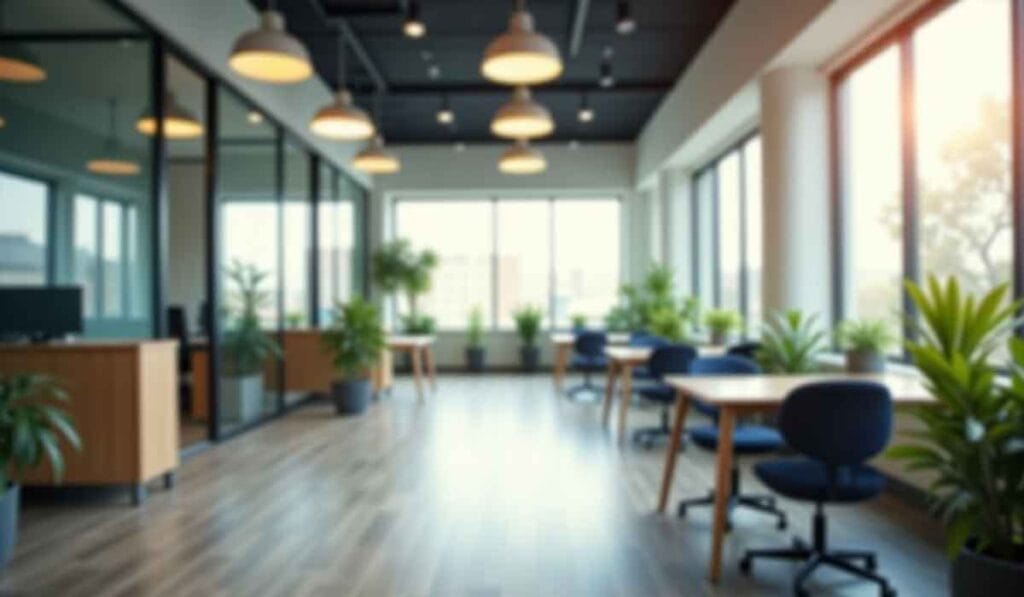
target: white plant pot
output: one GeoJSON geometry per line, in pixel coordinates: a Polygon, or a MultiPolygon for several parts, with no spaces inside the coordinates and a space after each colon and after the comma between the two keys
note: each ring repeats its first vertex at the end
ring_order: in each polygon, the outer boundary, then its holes
{"type": "Polygon", "coordinates": [[[264,401],[264,388],[262,372],[248,375],[224,377],[221,382],[220,413],[223,420],[235,422],[246,422],[256,419],[262,414],[264,401]]]}

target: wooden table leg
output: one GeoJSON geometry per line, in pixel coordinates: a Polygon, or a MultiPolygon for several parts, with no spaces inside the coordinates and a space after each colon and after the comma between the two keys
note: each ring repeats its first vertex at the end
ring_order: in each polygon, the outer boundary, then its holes
{"type": "Polygon", "coordinates": [[[620,443],[624,441],[626,433],[626,424],[628,411],[630,406],[632,393],[631,382],[633,365],[626,363],[620,364],[620,388],[621,392],[619,418],[618,433],[618,438],[620,443]]]}
{"type": "Polygon", "coordinates": [[[735,410],[722,406],[719,413],[719,421],[716,466],[715,499],[713,519],[711,558],[709,575],[711,582],[715,583],[719,582],[721,574],[722,545],[725,531],[729,494],[730,495],[731,472],[733,455],[733,436],[735,424],[735,410]]]}
{"type": "Polygon", "coordinates": [[[657,513],[664,513],[666,508],[673,480],[679,445],[682,437],[682,432],[688,411],[689,401],[688,396],[683,392],[677,390],[677,394],[673,424],[665,455],[663,475],[657,508],[657,513]]]}
{"type": "Polygon", "coordinates": [[[565,374],[568,366],[569,357],[571,352],[571,346],[567,344],[557,344],[554,367],[554,383],[557,391],[560,392],[562,391],[565,374]]]}
{"type": "Polygon", "coordinates": [[[422,355],[420,349],[414,348],[409,352],[412,363],[414,381],[416,388],[419,401],[424,401],[423,373],[422,355]]]}
{"type": "Polygon", "coordinates": [[[602,424],[605,428],[608,425],[612,400],[614,392],[614,387],[617,375],[617,368],[615,362],[609,358],[607,377],[603,403],[602,424]]]}
{"type": "Polygon", "coordinates": [[[437,388],[436,375],[436,364],[433,352],[432,346],[424,346],[423,351],[427,372],[429,376],[432,391],[436,392],[437,388]]]}

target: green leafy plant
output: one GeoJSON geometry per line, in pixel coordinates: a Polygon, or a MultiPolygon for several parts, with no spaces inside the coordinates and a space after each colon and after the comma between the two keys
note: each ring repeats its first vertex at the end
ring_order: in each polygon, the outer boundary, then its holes
{"type": "Polygon", "coordinates": [[[412,313],[400,317],[403,332],[412,335],[433,335],[436,331],[436,319],[431,316],[423,314],[410,314],[412,313]]]}
{"type": "Polygon", "coordinates": [[[533,305],[525,305],[513,313],[513,316],[518,334],[524,345],[529,347],[536,346],[543,318],[543,312],[541,308],[533,305]]]}
{"type": "Polygon", "coordinates": [[[669,307],[662,307],[652,312],[650,316],[650,322],[647,329],[651,333],[657,336],[673,342],[680,342],[686,339],[687,333],[684,319],[681,313],[676,309],[669,307]]]}
{"type": "Polygon", "coordinates": [[[711,309],[706,312],[704,316],[704,323],[710,332],[725,335],[739,328],[742,324],[742,319],[739,313],[733,310],[727,309],[711,309]]]}
{"type": "Polygon", "coordinates": [[[931,276],[925,289],[906,281],[906,287],[921,317],[915,324],[919,339],[905,345],[925,379],[927,388],[938,403],[914,409],[913,413],[924,429],[913,433],[914,441],[890,448],[889,455],[905,462],[908,469],[930,471],[937,476],[929,489],[935,509],[947,526],[947,547],[952,557],[970,540],[975,550],[1003,560],[1024,562],[1024,340],[1015,337],[1008,340],[1010,356],[1010,384],[999,384],[992,356],[1016,323],[1013,315],[1022,305],[1006,301],[1008,286],[1000,285],[981,297],[961,293],[957,280],[951,277],[943,283],[931,276]]]}
{"type": "Polygon", "coordinates": [[[405,294],[408,303],[410,316],[418,316],[418,297],[427,292],[431,286],[431,274],[438,264],[437,256],[433,251],[427,250],[416,253],[407,239],[396,239],[379,247],[372,256],[371,268],[374,281],[380,289],[389,294],[400,292],[405,294]]]}
{"type": "Polygon", "coordinates": [[[471,348],[478,348],[483,346],[484,326],[482,310],[479,306],[475,306],[471,311],[469,317],[467,331],[467,345],[471,348]]]}
{"type": "Polygon", "coordinates": [[[837,327],[835,333],[836,342],[841,349],[849,351],[858,351],[878,353],[883,353],[894,343],[894,337],[887,323],[881,320],[847,320],[840,323],[837,327]]]}
{"type": "Polygon", "coordinates": [[[377,308],[371,303],[359,297],[355,297],[347,303],[336,305],[332,313],[332,321],[330,327],[322,335],[323,346],[331,353],[333,365],[345,380],[349,380],[365,378],[369,374],[369,370],[378,360],[385,345],[385,334],[377,308]]]}
{"type": "Polygon", "coordinates": [[[223,349],[223,365],[225,374],[232,376],[243,376],[259,373],[268,358],[281,356],[280,346],[262,329],[259,312],[270,304],[270,293],[262,288],[269,274],[252,265],[235,260],[226,271],[227,277],[233,285],[225,311],[227,320],[226,330],[222,341],[223,349]]]}
{"type": "Polygon", "coordinates": [[[765,371],[771,373],[803,373],[818,371],[817,357],[825,346],[826,334],[818,328],[816,315],[806,316],[798,310],[790,310],[773,314],[769,319],[762,332],[761,346],[756,355],[758,362],[765,371]]]}
{"type": "Polygon", "coordinates": [[[701,307],[699,297],[692,296],[684,296],[680,304],[680,313],[685,323],[691,331],[699,328],[700,321],[701,307]]]}
{"type": "Polygon", "coordinates": [[[0,495],[6,492],[9,483],[25,472],[41,464],[44,458],[48,461],[55,481],[60,481],[63,475],[65,464],[60,445],[61,438],[75,450],[81,450],[81,441],[70,415],[56,405],[68,400],[67,394],[49,377],[36,374],[16,374],[0,378],[0,495]]]}
{"type": "Polygon", "coordinates": [[[621,305],[616,305],[611,308],[604,318],[604,323],[609,332],[627,332],[631,330],[631,323],[630,314],[627,308],[621,305]]]}
{"type": "Polygon", "coordinates": [[[302,326],[304,320],[304,316],[302,312],[297,311],[293,311],[288,313],[285,317],[285,321],[287,329],[297,329],[302,326]]]}
{"type": "Polygon", "coordinates": [[[571,324],[574,329],[584,329],[587,325],[588,319],[586,315],[582,314],[575,314],[571,316],[571,324]]]}

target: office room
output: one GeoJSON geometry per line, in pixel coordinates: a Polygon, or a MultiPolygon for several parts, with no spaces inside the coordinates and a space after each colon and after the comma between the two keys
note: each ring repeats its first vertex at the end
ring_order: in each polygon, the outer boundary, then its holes
{"type": "Polygon", "coordinates": [[[21,595],[897,595],[1010,596],[1024,583],[1024,0],[0,0],[0,592],[21,595]]]}

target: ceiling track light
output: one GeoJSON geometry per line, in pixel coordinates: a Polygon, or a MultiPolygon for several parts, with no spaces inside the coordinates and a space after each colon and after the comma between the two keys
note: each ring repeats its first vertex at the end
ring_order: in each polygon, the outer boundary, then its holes
{"type": "Polygon", "coordinates": [[[595,117],[595,113],[592,107],[590,107],[587,94],[583,93],[581,96],[580,104],[577,115],[578,121],[585,124],[593,121],[595,117]]]}
{"type": "Polygon", "coordinates": [[[352,96],[346,85],[346,54],[345,41],[342,33],[339,29],[337,37],[337,71],[336,75],[337,89],[333,99],[329,104],[319,109],[310,122],[309,128],[315,135],[332,140],[349,141],[370,139],[376,132],[374,124],[368,115],[354,104],[352,96]]]}
{"type": "Polygon", "coordinates": [[[551,114],[548,109],[533,100],[527,87],[517,87],[513,94],[513,98],[499,108],[491,123],[491,132],[498,137],[513,139],[531,139],[548,136],[554,131],[555,125],[551,114]]]}
{"type": "Polygon", "coordinates": [[[616,32],[621,35],[628,35],[634,32],[637,26],[635,20],[632,16],[631,6],[629,0],[619,0],[617,3],[617,17],[615,27],[616,32]]]}
{"type": "Polygon", "coordinates": [[[424,37],[427,31],[425,23],[421,19],[419,2],[416,0],[408,0],[407,5],[405,19],[403,23],[403,32],[408,38],[417,39],[424,37]]]}
{"type": "Polygon", "coordinates": [[[451,125],[455,120],[455,115],[449,104],[448,94],[444,94],[442,97],[442,102],[440,107],[436,114],[437,122],[442,125],[451,125]]]}
{"type": "Polygon", "coordinates": [[[277,84],[295,84],[309,79],[313,73],[313,67],[308,53],[302,42],[287,32],[283,15],[274,9],[275,4],[272,0],[268,0],[265,10],[261,13],[259,27],[244,33],[236,40],[228,61],[229,65],[235,72],[244,77],[266,83],[277,84]]]}
{"type": "MultiPolygon", "coordinates": [[[[378,132],[364,148],[353,157],[352,166],[357,169],[368,174],[383,175],[397,173],[401,168],[401,163],[397,156],[385,148],[382,134],[378,132]]],[[[379,91],[375,99],[375,115],[377,122],[377,131],[382,130],[383,114],[382,97],[379,91]]]]}
{"type": "MultiPolygon", "coordinates": [[[[190,139],[202,136],[204,132],[203,126],[195,116],[187,109],[179,104],[174,92],[168,91],[164,94],[163,109],[163,134],[168,139],[190,139]]],[[[156,135],[157,121],[153,113],[153,109],[149,108],[136,122],[136,130],[143,135],[150,136],[156,135]]]]}
{"type": "Polygon", "coordinates": [[[528,175],[535,174],[545,171],[547,167],[546,159],[540,151],[530,146],[526,140],[518,140],[500,156],[498,164],[499,171],[505,174],[516,175],[528,175]]]}
{"type": "Polygon", "coordinates": [[[525,10],[525,0],[517,0],[506,31],[493,40],[486,48],[481,66],[481,73],[487,79],[500,84],[511,85],[534,85],[551,81],[560,76],[564,68],[558,48],[548,37],[535,32],[533,16],[525,10]]]}
{"type": "Polygon", "coordinates": [[[130,176],[139,174],[141,169],[138,163],[123,152],[117,137],[116,122],[117,102],[116,98],[109,98],[109,135],[98,157],[86,161],[87,170],[96,174],[112,176],[130,176]]]}

